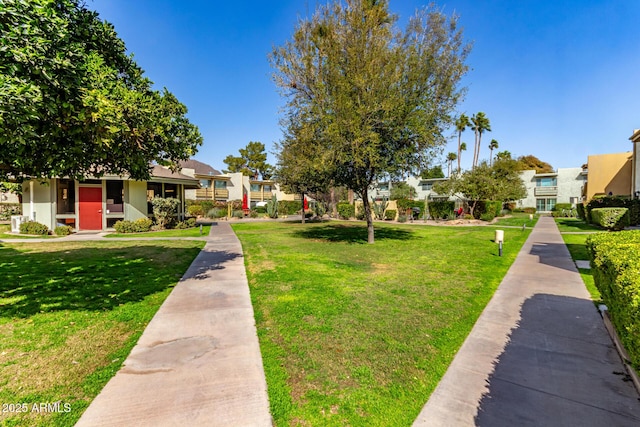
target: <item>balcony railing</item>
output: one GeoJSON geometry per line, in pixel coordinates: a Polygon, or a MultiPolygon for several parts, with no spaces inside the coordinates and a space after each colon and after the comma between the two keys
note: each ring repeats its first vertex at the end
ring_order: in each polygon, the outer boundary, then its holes
{"type": "MultiPolygon", "coordinates": [[[[205,199],[214,200],[214,189],[210,188],[203,188],[199,189],[196,189],[196,199],[205,199]]],[[[225,189],[215,189],[215,199],[218,200],[228,199],[229,195],[229,191],[225,189]]]]}
{"type": "Polygon", "coordinates": [[[273,193],[270,191],[251,191],[250,194],[250,199],[253,201],[266,201],[271,200],[273,193]]]}
{"type": "Polygon", "coordinates": [[[555,196],[559,193],[558,192],[557,186],[537,186],[539,187],[535,187],[534,194],[536,196],[555,196]]]}

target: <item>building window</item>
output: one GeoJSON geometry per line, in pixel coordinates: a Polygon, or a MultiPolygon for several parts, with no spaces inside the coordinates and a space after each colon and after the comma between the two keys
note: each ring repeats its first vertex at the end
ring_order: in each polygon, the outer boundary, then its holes
{"type": "Polygon", "coordinates": [[[107,200],[106,205],[107,213],[124,213],[124,185],[123,181],[111,180],[113,181],[106,181],[106,196],[107,200]]]}
{"type": "Polygon", "coordinates": [[[379,184],[378,186],[378,190],[381,191],[388,191],[389,189],[389,188],[388,184],[379,184]]]}
{"type": "Polygon", "coordinates": [[[154,197],[163,197],[162,190],[162,183],[152,182],[147,182],[147,200],[148,214],[151,214],[153,211],[153,207],[151,202],[154,197]]]}
{"type": "Polygon", "coordinates": [[[259,192],[261,191],[260,186],[259,184],[250,184],[250,191],[253,192],[259,192]]]}
{"type": "Polygon", "coordinates": [[[539,187],[546,187],[550,186],[554,187],[557,186],[557,178],[555,177],[545,177],[541,178],[536,178],[536,186],[539,187]]]}
{"type": "Polygon", "coordinates": [[[556,199],[554,198],[539,198],[541,199],[536,199],[536,207],[537,211],[541,211],[545,212],[553,210],[556,204],[556,199]]]}
{"type": "Polygon", "coordinates": [[[272,190],[272,186],[270,185],[264,185],[263,189],[265,193],[266,192],[271,192],[272,190]]]}
{"type": "Polygon", "coordinates": [[[227,181],[216,181],[218,180],[214,181],[215,189],[227,190],[227,181]]]}
{"type": "Polygon", "coordinates": [[[167,198],[178,198],[179,200],[178,185],[176,184],[168,184],[168,183],[164,185],[164,197],[167,198]]]}
{"type": "Polygon", "coordinates": [[[422,183],[421,187],[423,191],[428,191],[432,190],[433,184],[434,183],[428,182],[424,182],[426,183],[422,183]]]}
{"type": "Polygon", "coordinates": [[[57,214],[75,214],[75,181],[67,179],[62,179],[58,181],[57,192],[57,209],[56,207],[57,214]]]}
{"type": "Polygon", "coordinates": [[[207,179],[202,179],[201,178],[200,183],[201,188],[207,189],[211,187],[211,181],[207,179]]]}

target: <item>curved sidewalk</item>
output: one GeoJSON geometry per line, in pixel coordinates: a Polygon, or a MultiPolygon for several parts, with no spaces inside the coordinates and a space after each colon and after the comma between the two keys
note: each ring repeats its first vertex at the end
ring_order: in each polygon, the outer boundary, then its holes
{"type": "Polygon", "coordinates": [[[84,426],[271,426],[271,420],[265,380],[241,245],[228,223],[219,222],[212,227],[206,245],[155,315],[122,367],[91,404],[76,425],[84,426]]]}
{"type": "Polygon", "coordinates": [[[416,420],[413,426],[610,426],[640,426],[640,403],[637,392],[627,377],[620,359],[552,218],[541,217],[491,300],[477,321],[443,378],[416,420]]]}

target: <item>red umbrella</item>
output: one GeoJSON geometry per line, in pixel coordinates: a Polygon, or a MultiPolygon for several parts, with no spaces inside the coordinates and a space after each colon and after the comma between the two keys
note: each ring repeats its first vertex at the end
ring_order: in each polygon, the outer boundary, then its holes
{"type": "Polygon", "coordinates": [[[305,210],[308,210],[308,201],[306,197],[303,200],[303,206],[305,210]]]}
{"type": "Polygon", "coordinates": [[[243,196],[242,209],[244,210],[248,209],[247,195],[246,192],[243,196]]]}

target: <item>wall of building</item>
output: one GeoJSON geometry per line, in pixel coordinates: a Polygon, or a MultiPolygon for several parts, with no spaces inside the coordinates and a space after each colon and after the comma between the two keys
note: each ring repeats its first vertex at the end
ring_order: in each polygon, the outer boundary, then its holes
{"type": "Polygon", "coordinates": [[[640,192],[640,142],[633,142],[632,161],[632,194],[636,194],[636,193],[640,192]]]}
{"type": "Polygon", "coordinates": [[[132,221],[141,218],[146,217],[148,208],[147,205],[147,181],[127,181],[125,184],[125,205],[124,209],[125,219],[132,221]]]}
{"type": "Polygon", "coordinates": [[[597,195],[607,195],[611,193],[612,195],[627,196],[631,195],[632,191],[632,181],[633,171],[632,152],[626,152],[622,153],[606,154],[588,156],[588,179],[586,195],[587,202],[597,195]]]}
{"type": "Polygon", "coordinates": [[[32,181],[25,181],[23,184],[23,196],[22,211],[24,216],[28,216],[31,219],[46,225],[51,228],[56,226],[53,222],[54,196],[55,195],[54,180],[48,180],[42,183],[34,180],[32,181]]]}

